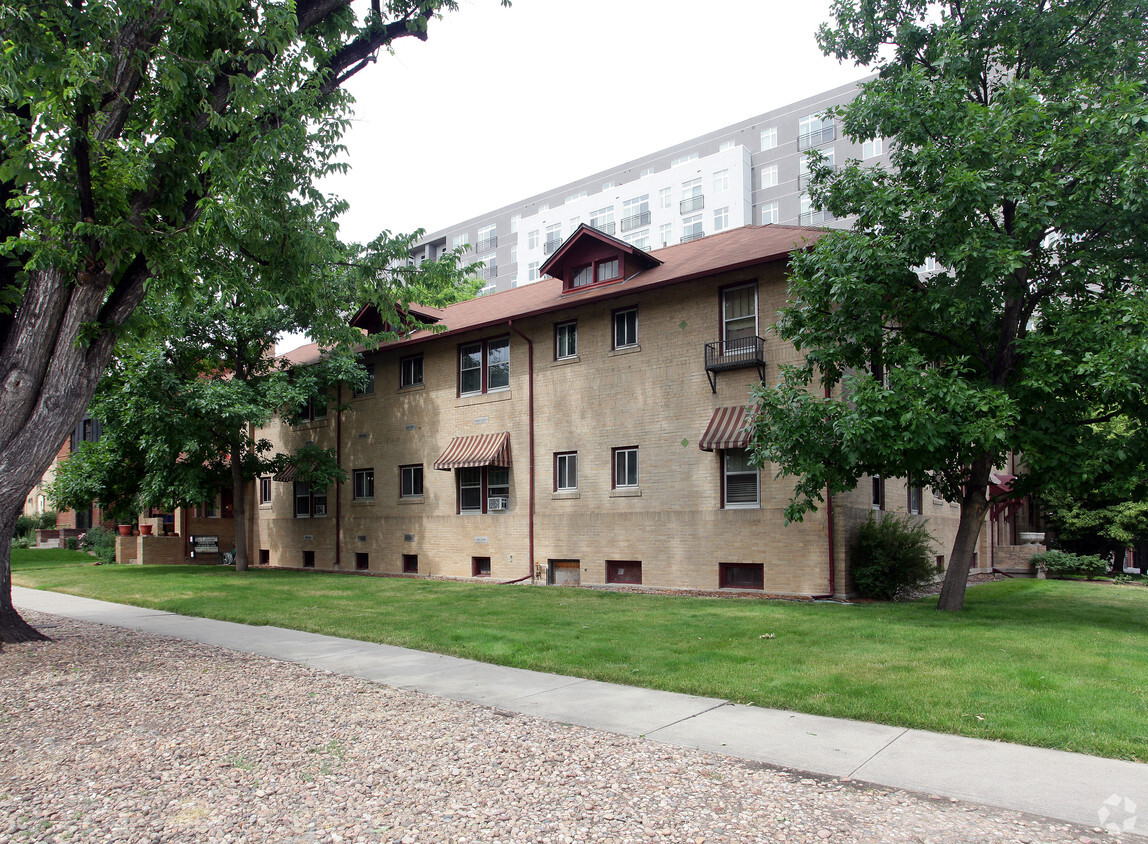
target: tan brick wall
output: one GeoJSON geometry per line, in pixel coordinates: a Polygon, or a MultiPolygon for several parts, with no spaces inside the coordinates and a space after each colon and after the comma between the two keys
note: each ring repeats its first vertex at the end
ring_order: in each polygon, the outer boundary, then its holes
{"type": "MultiPolygon", "coordinates": [[[[720,338],[720,289],[733,283],[758,283],[759,334],[766,337],[767,380],[775,380],[779,364],[797,359],[793,348],[765,330],[786,298],[782,264],[775,264],[519,321],[513,326],[533,341],[535,404],[535,550],[529,559],[529,442],[528,343],[505,326],[375,353],[375,394],[352,399],[342,419],[342,467],[374,470],[375,496],[371,502],[353,502],[351,483],[329,491],[327,518],[293,519],[292,484],[273,482],[272,504],[253,506],[252,556],[266,548],[272,565],[300,567],[305,549],[314,552],[316,569],[334,568],[338,548],[341,569],[353,569],[355,552],[367,553],[372,571],[400,572],[402,554],[418,554],[420,574],[470,577],[473,556],[491,557],[493,579],[514,579],[543,568],[549,559],[579,559],[582,584],[604,584],[606,560],[641,560],[644,586],[717,589],[719,562],[761,563],[768,593],[819,595],[830,590],[828,524],[824,510],[788,527],[783,521],[793,482],[774,479],[774,465],[760,472],[760,509],[722,509],[720,454],[700,451],[698,442],[716,408],[748,403],[756,369],[718,373],[715,395],[704,369],[704,344],[720,338]],[[509,431],[511,446],[511,503],[508,513],[457,515],[456,473],[436,471],[432,464],[454,437],[509,431]],[[510,335],[511,383],[508,391],[464,398],[457,397],[459,343],[510,335]],[[630,446],[639,449],[639,488],[620,495],[611,489],[612,448],[630,446]],[[638,305],[638,349],[612,350],[612,311],[638,305]],[[554,453],[578,452],[578,495],[554,494],[554,453]],[[554,361],[554,323],[578,321],[578,357],[572,361],[554,361]],[[423,464],[425,496],[417,502],[399,501],[399,465],[423,464]],[[399,389],[399,358],[417,351],[424,353],[424,387],[399,389]],[[336,544],[336,513],[343,529],[336,544]]],[[[838,499],[835,517],[837,593],[847,591],[846,549],[859,524],[870,515],[867,485],[838,499]]],[[[310,440],[334,448],[339,421],[333,411],[329,419],[296,427],[278,426],[259,432],[285,451],[310,440]]],[[[927,489],[922,503],[941,553],[947,554],[956,526],[957,508],[934,504],[927,489]]],[[[889,481],[887,495],[891,510],[905,511],[905,485],[889,481]]]]}

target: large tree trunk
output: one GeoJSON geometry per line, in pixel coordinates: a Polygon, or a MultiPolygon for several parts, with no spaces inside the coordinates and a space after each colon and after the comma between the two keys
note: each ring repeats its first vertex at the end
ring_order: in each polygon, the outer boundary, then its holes
{"type": "Polygon", "coordinates": [[[27,623],[16,611],[11,601],[10,545],[15,522],[16,514],[4,520],[0,527],[0,558],[5,562],[0,572],[0,592],[8,599],[0,602],[0,642],[18,642],[44,640],[49,639],[27,623]]]}
{"type": "Polygon", "coordinates": [[[992,468],[989,457],[985,456],[974,462],[961,502],[958,527],[938,601],[937,610],[958,611],[963,609],[968,576],[989,505],[987,493],[992,468]]]}
{"type": "Polygon", "coordinates": [[[244,443],[237,438],[231,442],[230,463],[232,486],[233,516],[235,552],[234,562],[236,572],[248,571],[246,507],[244,482],[242,470],[241,454],[244,443]]]}
{"type": "Polygon", "coordinates": [[[30,629],[13,607],[11,596],[10,544],[15,521],[31,489],[39,481],[86,408],[114,350],[114,331],[106,330],[87,343],[77,342],[86,325],[100,323],[106,326],[120,325],[142,300],[146,262],[134,260],[111,296],[107,295],[110,279],[106,272],[85,275],[81,280],[58,268],[29,272],[24,295],[0,343],[0,582],[0,641],[25,641],[30,629]]]}

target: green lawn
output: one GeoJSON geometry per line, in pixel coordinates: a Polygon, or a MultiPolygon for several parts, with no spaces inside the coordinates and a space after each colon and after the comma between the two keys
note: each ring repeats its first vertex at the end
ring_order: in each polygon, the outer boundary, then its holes
{"type": "Polygon", "coordinates": [[[14,553],[13,574],[15,584],[230,621],[281,626],[450,654],[494,663],[804,711],[1148,762],[1148,587],[1017,579],[970,588],[964,613],[940,614],[933,598],[913,603],[854,605],[639,595],[595,590],[473,584],[288,571],[254,571],[242,574],[220,567],[91,566],[91,557],[51,551],[14,553]]]}

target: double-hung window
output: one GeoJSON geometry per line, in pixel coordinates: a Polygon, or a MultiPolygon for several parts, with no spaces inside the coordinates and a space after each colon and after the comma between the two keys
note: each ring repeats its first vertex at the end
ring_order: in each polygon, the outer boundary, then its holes
{"type": "Polygon", "coordinates": [[[613,280],[618,278],[620,274],[620,260],[616,257],[596,261],[583,267],[576,268],[573,272],[570,283],[570,289],[613,280]]]}
{"type": "Polygon", "coordinates": [[[907,487],[907,507],[910,514],[920,514],[922,510],[923,488],[917,484],[910,478],[907,487]]]}
{"type": "Polygon", "coordinates": [[[400,388],[406,388],[421,385],[423,384],[423,364],[424,360],[422,354],[401,358],[400,365],[400,388]]]}
{"type": "Polygon", "coordinates": [[[400,498],[404,499],[411,498],[421,498],[423,494],[424,471],[422,464],[400,465],[400,498]]]}
{"type": "Polygon", "coordinates": [[[638,346],[638,307],[632,307],[613,312],[613,345],[614,349],[632,348],[638,346]]]}
{"type": "Polygon", "coordinates": [[[357,397],[373,394],[375,385],[375,363],[368,363],[363,366],[367,375],[365,383],[359,388],[354,391],[354,396],[357,397]]]}
{"type": "Polygon", "coordinates": [[[577,321],[572,321],[555,324],[555,359],[559,360],[576,357],[578,353],[577,348],[577,321]]]}
{"type": "Polygon", "coordinates": [[[483,469],[478,467],[470,467],[457,469],[457,476],[460,513],[483,513],[482,491],[483,483],[483,469]]]}
{"type": "Polygon", "coordinates": [[[367,468],[353,470],[353,500],[373,500],[374,496],[374,475],[373,468],[367,468]]]}
{"type": "Polygon", "coordinates": [[[638,446],[613,448],[613,488],[617,489],[628,488],[635,488],[639,486],[638,475],[638,446]]]}
{"type": "Polygon", "coordinates": [[[725,289],[722,293],[722,306],[723,354],[743,352],[753,348],[758,333],[757,316],[757,285],[751,284],[725,289]]]}
{"type": "Polygon", "coordinates": [[[460,468],[456,471],[458,490],[458,512],[462,514],[479,514],[495,511],[503,511],[509,508],[510,485],[508,467],[489,466],[460,468]]]}
{"type": "Polygon", "coordinates": [[[294,512],[295,518],[323,517],[327,515],[327,490],[323,488],[318,488],[307,482],[296,481],[293,486],[295,503],[294,512]]]}
{"type": "Polygon", "coordinates": [[[465,344],[459,347],[459,396],[472,395],[508,389],[510,369],[509,350],[509,338],[505,337],[465,344]]]}
{"type": "Polygon", "coordinates": [[[556,492],[572,492],[578,490],[577,475],[577,452],[555,453],[555,464],[554,487],[556,492]]]}
{"type": "Polygon", "coordinates": [[[260,487],[260,504],[270,504],[272,499],[272,478],[269,476],[264,476],[259,479],[260,487]]]}
{"type": "Polygon", "coordinates": [[[750,464],[748,451],[744,449],[727,449],[723,455],[723,485],[724,489],[723,504],[724,508],[755,508],[759,506],[759,470],[750,464]]]}

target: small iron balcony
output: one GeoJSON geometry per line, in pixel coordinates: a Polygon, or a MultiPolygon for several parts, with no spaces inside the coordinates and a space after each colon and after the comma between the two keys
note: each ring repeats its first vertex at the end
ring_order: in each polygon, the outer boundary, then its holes
{"type": "Polygon", "coordinates": [[[715,341],[705,344],[705,367],[712,389],[716,394],[716,374],[719,372],[752,367],[757,368],[760,381],[765,382],[764,338],[756,336],[750,336],[741,338],[715,341]]]}

